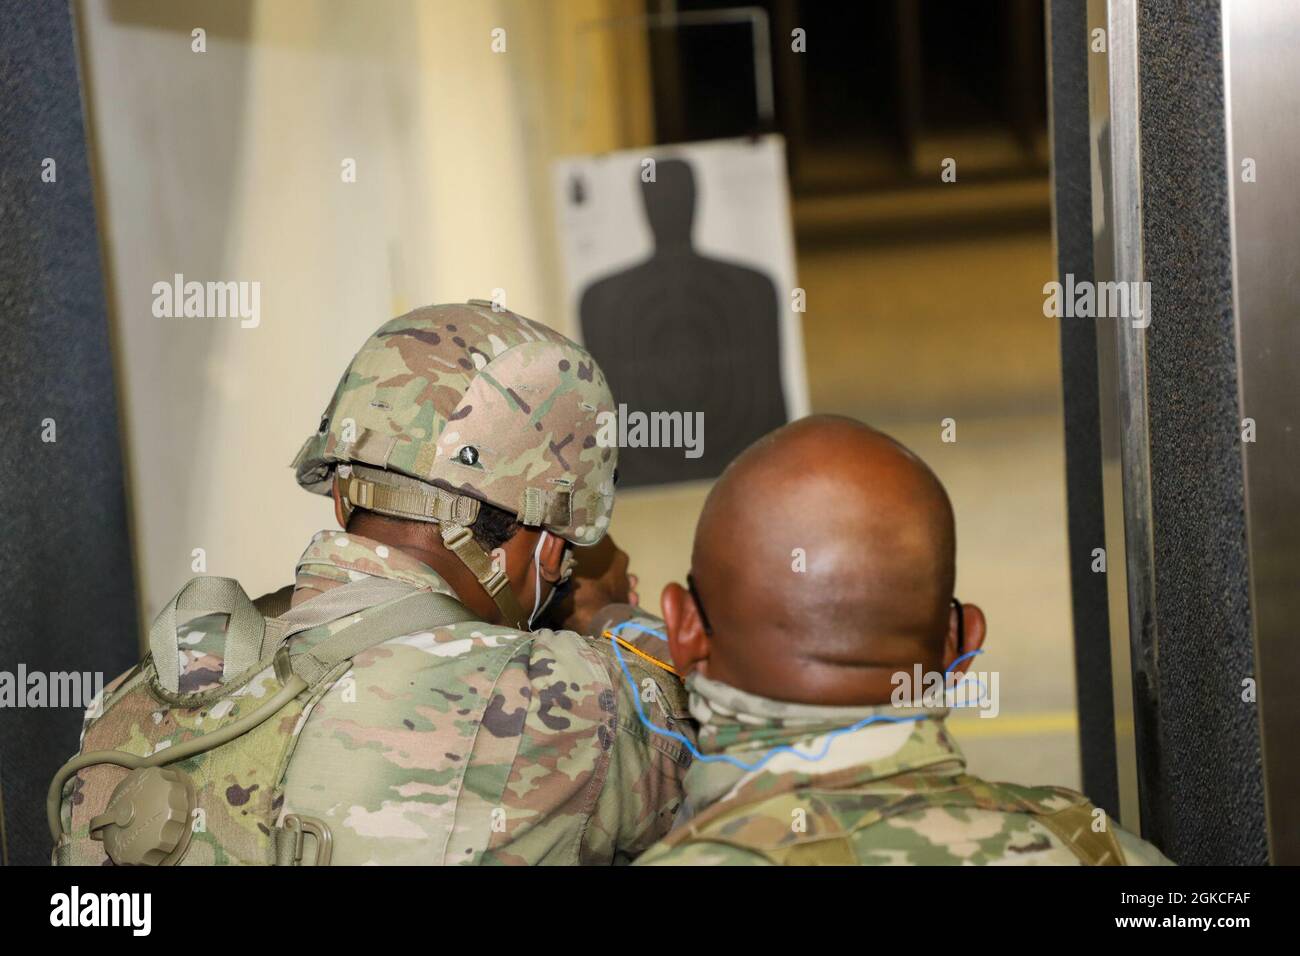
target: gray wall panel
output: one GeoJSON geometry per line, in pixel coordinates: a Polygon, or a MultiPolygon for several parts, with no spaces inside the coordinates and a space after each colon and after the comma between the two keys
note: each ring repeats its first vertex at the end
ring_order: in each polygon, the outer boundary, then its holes
{"type": "Polygon", "coordinates": [[[1157,814],[1143,826],[1180,863],[1264,863],[1267,857],[1257,711],[1241,699],[1241,680],[1254,672],[1234,328],[1220,20],[1218,0],[1142,0],[1138,6],[1144,265],[1152,296],[1152,323],[1146,335],[1155,606],[1156,660],[1154,682],[1143,671],[1135,675],[1136,708],[1158,714],[1158,737],[1143,742],[1145,807],[1157,814]]]}
{"type": "MultiPolygon", "coordinates": [[[[1117,818],[1119,814],[1111,659],[1106,576],[1092,572],[1092,549],[1105,546],[1098,384],[1096,321],[1064,318],[1060,324],[1070,569],[1078,713],[1083,789],[1095,803],[1117,818]]],[[[1052,0],[1048,3],[1054,224],[1058,280],[1072,273],[1077,281],[1094,280],[1088,84],[1087,0],[1052,0]]]]}
{"type": "MultiPolygon", "coordinates": [[[[0,269],[0,310],[5,346],[0,352],[0,475],[4,475],[4,532],[0,539],[0,671],[99,671],[109,680],[135,659],[137,623],[106,315],[73,31],[68,5],[0,0],[0,269]],[[57,162],[57,182],[41,182],[41,162],[47,156],[57,162]],[[55,419],[57,442],[42,442],[42,420],[55,419]]],[[[81,712],[71,708],[0,708],[0,771],[10,863],[48,863],[49,839],[44,816],[45,789],[52,772],[77,749],[81,712]]]]}

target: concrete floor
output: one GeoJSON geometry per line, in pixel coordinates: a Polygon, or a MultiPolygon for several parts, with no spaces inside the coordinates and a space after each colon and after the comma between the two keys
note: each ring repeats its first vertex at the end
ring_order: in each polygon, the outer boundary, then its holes
{"type": "MultiPolygon", "coordinates": [[[[813,410],[855,416],[893,435],[929,462],[949,490],[958,519],[958,596],[985,609],[990,633],[978,669],[999,671],[999,716],[987,720],[967,711],[954,717],[954,727],[976,773],[994,779],[1079,786],[1065,518],[1064,465],[1056,326],[1042,315],[1042,286],[1053,274],[1050,234],[1045,228],[1026,228],[1007,234],[814,245],[801,242],[799,278],[809,297],[804,332],[813,410]],[[941,441],[941,420],[956,420],[957,442],[941,441]]],[[[664,582],[684,578],[693,528],[709,484],[699,483],[629,492],[620,497],[611,531],[630,554],[645,605],[655,607],[664,582]]]]}

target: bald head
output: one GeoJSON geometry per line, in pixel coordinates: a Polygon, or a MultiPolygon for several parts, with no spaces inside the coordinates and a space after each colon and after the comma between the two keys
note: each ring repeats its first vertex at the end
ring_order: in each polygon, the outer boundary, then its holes
{"type": "MultiPolygon", "coordinates": [[[[889,437],[849,418],[814,415],[778,429],[751,446],[730,465],[711,490],[698,523],[692,558],[693,576],[709,625],[706,674],[774,699],[832,703],[873,703],[888,699],[888,675],[919,662],[927,670],[942,669],[950,640],[955,538],[952,508],[940,481],[920,459],[889,437]]],[[[666,592],[665,617],[671,616],[666,592]]]]}

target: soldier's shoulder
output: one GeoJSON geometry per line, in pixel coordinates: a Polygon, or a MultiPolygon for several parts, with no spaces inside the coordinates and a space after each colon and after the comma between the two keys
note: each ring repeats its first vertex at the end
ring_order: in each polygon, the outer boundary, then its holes
{"type": "Polygon", "coordinates": [[[927,806],[889,817],[854,833],[854,843],[861,863],[871,865],[1074,865],[1079,862],[1076,855],[1032,814],[974,807],[927,806]]]}
{"type": "Polygon", "coordinates": [[[616,681],[616,669],[608,666],[607,642],[566,630],[542,629],[531,631],[477,621],[463,621],[428,629],[418,630],[389,640],[377,646],[379,658],[402,652],[430,654],[442,663],[474,660],[477,666],[485,666],[484,657],[508,659],[525,668],[529,679],[549,685],[558,681],[578,685],[589,691],[604,691],[612,695],[622,681],[616,681]]]}
{"type": "Polygon", "coordinates": [[[596,634],[582,638],[588,648],[602,663],[614,685],[614,697],[620,730],[666,755],[675,762],[684,765],[690,762],[690,748],[695,741],[694,726],[690,719],[687,692],[671,661],[662,622],[636,608],[617,606],[611,614],[597,620],[596,634]]]}
{"type": "Polygon", "coordinates": [[[657,713],[668,719],[685,720],[688,716],[688,696],[682,678],[676,670],[668,653],[666,640],[652,634],[627,630],[612,632],[606,628],[599,636],[584,637],[584,641],[605,664],[617,686],[619,694],[653,707],[643,709],[648,718],[657,713]]]}
{"type": "Polygon", "coordinates": [[[436,657],[452,658],[481,651],[493,651],[505,648],[526,648],[537,635],[507,627],[478,621],[461,621],[432,627],[419,628],[389,639],[376,646],[385,648],[408,647],[423,651],[436,657]]]}
{"type": "Polygon", "coordinates": [[[635,605],[615,604],[608,606],[593,618],[590,638],[617,660],[621,659],[629,664],[646,665],[669,674],[681,683],[670,654],[664,622],[635,605]]]}
{"type": "Polygon", "coordinates": [[[1080,854],[1104,852],[1107,846],[1086,840],[1072,844],[1061,834],[1080,827],[1095,829],[1099,822],[1112,830],[1128,865],[1166,865],[1170,863],[1151,845],[1128,832],[1089,803],[1084,795],[1062,787],[1023,787],[977,781],[1005,799],[1009,796],[1038,805],[1039,811],[992,805],[921,805],[906,812],[894,814],[854,833],[858,855],[864,863],[930,865],[1079,865],[1080,854]],[[1063,832],[1064,819],[1050,827],[1046,821],[1068,810],[1079,814],[1063,832]]]}
{"type": "MultiPolygon", "coordinates": [[[[526,664],[536,652],[534,635],[487,623],[470,621],[418,629],[389,639],[358,652],[352,659],[353,671],[367,673],[367,684],[386,686],[390,681],[406,680],[415,672],[429,675],[435,685],[464,680],[480,684],[486,675],[493,677],[500,674],[512,659],[521,658],[526,664]]],[[[310,650],[309,642],[299,652],[310,650]]]]}
{"type": "MultiPolygon", "coordinates": [[[[1017,812],[987,801],[968,801],[947,805],[919,788],[917,792],[901,791],[897,780],[887,790],[871,786],[847,790],[824,790],[815,786],[777,787],[776,793],[716,819],[702,837],[716,836],[725,829],[728,843],[749,847],[762,855],[774,855],[792,863],[857,863],[861,865],[987,865],[1078,864],[1077,856],[1030,812],[1017,812]]],[[[1061,797],[1062,807],[1071,802],[1061,797]]]]}
{"type": "MultiPolygon", "coordinates": [[[[997,784],[999,788],[1010,789],[1041,805],[1044,811],[1067,811],[1073,815],[1069,827],[1085,826],[1095,833],[1110,829],[1128,865],[1175,865],[1151,844],[1125,829],[1102,809],[1093,804],[1086,795],[1078,791],[1058,786],[1019,787],[1009,784],[997,784]]],[[[1074,853],[1058,835],[1059,825],[1051,834],[1052,842],[1074,857],[1074,853]]],[[[1034,815],[1015,815],[1032,822],[1032,826],[1041,831],[1050,830],[1034,815]]]]}

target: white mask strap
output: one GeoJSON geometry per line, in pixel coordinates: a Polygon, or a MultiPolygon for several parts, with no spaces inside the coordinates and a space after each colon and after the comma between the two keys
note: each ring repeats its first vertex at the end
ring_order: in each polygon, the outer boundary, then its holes
{"type": "Polygon", "coordinates": [[[532,631],[534,620],[545,610],[556,592],[553,586],[545,601],[541,601],[540,553],[548,535],[548,531],[542,530],[538,540],[534,555],[535,581],[535,593],[533,610],[529,616],[527,625],[529,630],[532,631]]]}

